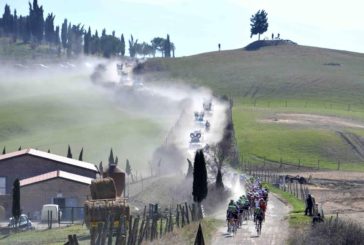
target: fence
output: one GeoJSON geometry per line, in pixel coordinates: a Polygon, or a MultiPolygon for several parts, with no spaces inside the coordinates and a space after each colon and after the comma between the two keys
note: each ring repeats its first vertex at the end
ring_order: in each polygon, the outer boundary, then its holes
{"type": "Polygon", "coordinates": [[[151,241],[159,239],[176,228],[182,228],[186,225],[190,224],[190,222],[197,220],[201,211],[200,207],[198,210],[196,204],[189,205],[187,203],[177,204],[175,209],[170,208],[163,211],[159,211],[158,204],[150,204],[148,209],[148,211],[146,205],[143,213],[139,215],[131,215],[127,221],[126,216],[122,215],[114,222],[115,218],[111,213],[106,217],[105,221],[90,227],[91,239],[91,245],[102,245],[106,244],[111,245],[111,244],[120,245],[139,245],[144,241],[151,241]]]}
{"type": "Polygon", "coordinates": [[[306,199],[308,194],[310,193],[309,188],[307,184],[308,180],[302,177],[295,176],[283,175],[267,170],[256,170],[254,171],[250,170],[250,175],[255,177],[259,177],[261,181],[267,182],[280,189],[293,195],[297,198],[305,202],[306,199]]]}

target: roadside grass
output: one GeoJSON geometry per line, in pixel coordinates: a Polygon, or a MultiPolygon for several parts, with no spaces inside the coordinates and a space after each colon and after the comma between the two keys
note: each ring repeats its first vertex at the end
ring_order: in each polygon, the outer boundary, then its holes
{"type": "MultiPolygon", "coordinates": [[[[175,228],[172,232],[165,235],[162,239],[151,242],[143,242],[142,245],[149,245],[153,244],[153,245],[176,244],[180,244],[193,245],[195,240],[198,228],[199,222],[194,222],[182,228],[175,228]]],[[[222,221],[210,218],[204,218],[201,222],[202,231],[204,236],[205,244],[211,244],[212,239],[214,234],[218,228],[222,223],[222,221]]]]}
{"type": "Polygon", "coordinates": [[[311,222],[311,218],[309,216],[305,216],[304,213],[305,207],[305,203],[302,201],[298,199],[293,195],[287,192],[285,192],[274,186],[268,183],[264,183],[264,185],[268,186],[269,190],[277,195],[286,202],[290,204],[292,206],[292,210],[289,213],[289,222],[290,226],[294,228],[300,226],[309,224],[311,222]]]}
{"type": "Polygon", "coordinates": [[[85,244],[85,245],[90,243],[90,238],[89,231],[86,226],[76,225],[71,226],[62,228],[57,228],[42,230],[35,230],[23,232],[13,233],[9,235],[0,235],[0,244],[7,245],[21,245],[25,244],[32,245],[63,245],[68,239],[68,235],[72,234],[76,234],[79,242],[79,244],[85,244]]]}

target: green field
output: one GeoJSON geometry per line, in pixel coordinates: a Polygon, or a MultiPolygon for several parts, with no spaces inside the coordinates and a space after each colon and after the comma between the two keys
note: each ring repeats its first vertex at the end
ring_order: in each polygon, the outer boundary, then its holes
{"type": "MultiPolygon", "coordinates": [[[[339,161],[341,169],[364,171],[364,159],[353,150],[353,146],[349,144],[338,133],[353,134],[359,137],[364,136],[364,128],[339,125],[319,125],[264,123],[260,121],[280,114],[298,114],[323,115],[364,125],[364,58],[363,54],[301,46],[283,45],[272,47],[266,47],[256,51],[234,50],[208,53],[199,55],[174,59],[159,59],[149,60],[145,66],[145,74],[152,80],[163,78],[167,81],[181,81],[200,86],[210,87],[216,95],[227,95],[234,100],[233,117],[239,151],[244,162],[255,163],[261,163],[264,158],[268,161],[277,162],[281,160],[287,163],[298,165],[299,161],[303,165],[316,167],[319,159],[321,168],[336,169],[339,161]]],[[[358,149],[364,147],[362,143],[353,142],[358,149]]]]}
{"type": "Polygon", "coordinates": [[[18,150],[19,146],[23,148],[31,147],[46,151],[50,149],[52,153],[66,155],[68,143],[70,144],[74,158],[77,158],[82,147],[84,148],[84,160],[97,164],[102,160],[106,164],[111,146],[119,159],[119,163],[124,167],[125,159],[129,158],[133,167],[144,165],[152,153],[154,148],[160,145],[165,134],[163,127],[159,124],[146,118],[133,116],[121,108],[114,98],[115,94],[111,91],[92,85],[88,77],[88,72],[81,70],[53,70],[41,71],[37,70],[20,72],[12,69],[9,73],[5,69],[1,71],[0,82],[0,144],[1,150],[5,146],[7,152],[18,150]]]}

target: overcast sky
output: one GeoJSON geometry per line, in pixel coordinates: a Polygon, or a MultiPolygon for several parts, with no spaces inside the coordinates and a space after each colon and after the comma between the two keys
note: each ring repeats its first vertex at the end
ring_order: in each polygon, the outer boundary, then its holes
{"type": "MultiPolygon", "coordinates": [[[[127,39],[132,34],[140,40],[149,42],[155,36],[165,37],[167,33],[171,35],[171,40],[175,43],[177,56],[188,55],[217,50],[217,44],[221,43],[223,49],[234,49],[244,47],[258,37],[250,38],[250,17],[260,9],[265,9],[268,13],[269,29],[262,37],[270,37],[272,33],[280,33],[281,38],[289,39],[302,45],[306,45],[359,52],[364,53],[364,16],[363,12],[364,2],[357,0],[253,0],[38,0],[39,4],[44,6],[45,13],[53,12],[56,16],[55,24],[60,24],[66,18],[75,24],[82,23],[87,27],[91,26],[92,30],[106,28],[108,34],[114,29],[119,37],[123,32],[127,39]]],[[[14,6],[18,11],[18,15],[28,14],[28,0],[0,0],[0,8],[8,2],[13,12],[14,6]]]]}

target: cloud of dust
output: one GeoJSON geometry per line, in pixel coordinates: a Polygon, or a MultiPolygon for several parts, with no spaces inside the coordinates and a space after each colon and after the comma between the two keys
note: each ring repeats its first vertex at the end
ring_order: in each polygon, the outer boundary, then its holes
{"type": "MultiPolygon", "coordinates": [[[[83,99],[71,99],[65,95],[72,93],[73,95],[88,96],[88,91],[101,94],[107,100],[112,100],[116,108],[129,117],[151,122],[159,127],[160,131],[154,140],[146,139],[143,132],[149,128],[140,129],[135,128],[133,132],[120,139],[120,143],[123,147],[122,157],[132,159],[135,155],[139,162],[134,168],[145,175],[158,173],[165,174],[186,172],[188,158],[193,161],[195,151],[199,148],[217,143],[221,140],[226,122],[226,104],[213,96],[210,90],[203,88],[193,88],[187,85],[177,85],[171,81],[164,81],[160,83],[144,83],[141,76],[134,76],[131,72],[135,63],[131,60],[124,61],[125,74],[120,76],[116,68],[120,61],[91,58],[83,58],[78,60],[44,64],[20,63],[4,64],[0,70],[1,103],[12,103],[24,99],[38,98],[44,96],[52,96],[55,103],[73,106],[93,106],[88,104],[82,105],[83,99]],[[203,111],[203,103],[207,101],[212,101],[212,112],[205,112],[204,122],[195,122],[194,113],[203,111]],[[200,129],[202,135],[200,143],[196,145],[190,145],[190,133],[200,129]],[[101,63],[103,66],[97,81],[93,83],[91,78],[101,63]],[[204,129],[206,120],[210,122],[211,126],[209,130],[204,129]]],[[[110,119],[98,117],[98,111],[94,111],[92,115],[82,115],[84,119],[75,118],[75,122],[79,121],[81,125],[90,121],[95,124],[99,121],[111,120],[116,119],[110,115],[110,119]]],[[[100,142],[100,147],[108,154],[107,149],[111,149],[108,142],[100,142]]],[[[50,137],[52,137],[52,127],[43,129],[48,131],[50,137]]],[[[30,147],[41,147],[43,146],[29,143],[30,147]]],[[[72,144],[72,142],[59,142],[59,144],[72,144]]],[[[85,103],[90,103],[90,100],[85,100],[85,103]]],[[[106,159],[104,154],[100,159],[106,159]]],[[[130,125],[130,131],[134,125],[130,125]]],[[[78,141],[82,143],[82,137],[78,141]]]]}

